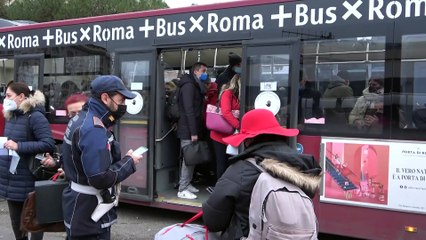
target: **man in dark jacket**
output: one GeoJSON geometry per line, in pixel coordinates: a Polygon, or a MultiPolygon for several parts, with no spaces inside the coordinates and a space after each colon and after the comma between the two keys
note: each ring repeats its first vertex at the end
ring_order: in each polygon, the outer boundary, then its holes
{"type": "Polygon", "coordinates": [[[136,171],[136,166],[143,156],[133,154],[133,150],[129,150],[125,156],[121,158],[120,148],[113,135],[108,129],[120,119],[126,112],[125,99],[131,99],[136,96],[125,87],[121,79],[115,76],[98,76],[91,84],[91,90],[92,96],[80,112],[70,120],[65,133],[62,153],[64,168],[67,177],[70,181],[70,185],[63,192],[63,212],[68,240],[79,239],[110,239],[110,226],[116,222],[116,207],[118,194],[114,187],[136,171]]]}
{"type": "Polygon", "coordinates": [[[299,134],[298,129],[287,129],[281,127],[275,117],[269,110],[263,109],[256,109],[246,113],[243,117],[241,123],[241,132],[223,139],[226,143],[236,147],[243,142],[246,148],[244,152],[230,159],[232,164],[225,172],[219,180],[215,187],[214,191],[206,202],[202,204],[204,222],[209,230],[215,232],[222,231],[221,239],[231,240],[240,239],[249,235],[249,209],[252,191],[261,171],[246,159],[253,158],[267,171],[273,176],[293,184],[303,190],[308,196],[312,198],[319,186],[322,171],[321,168],[312,156],[298,154],[296,150],[290,148],[287,144],[287,137],[293,137],[299,134]]]}
{"type": "Polygon", "coordinates": [[[220,74],[217,78],[216,80],[218,92],[220,93],[222,86],[227,83],[232,79],[235,74],[241,74],[241,62],[242,60],[240,56],[232,52],[230,52],[228,58],[229,56],[229,64],[225,71],[220,74]]]}
{"type": "MultiPolygon", "coordinates": [[[[179,103],[178,101],[179,106],[180,116],[178,124],[177,134],[181,142],[181,148],[191,144],[193,142],[198,140],[201,136],[203,125],[203,118],[204,98],[207,91],[207,87],[204,83],[208,78],[207,72],[207,67],[205,63],[197,62],[192,67],[191,74],[185,74],[177,84],[180,88],[179,103]]],[[[194,193],[198,192],[198,190],[190,184],[194,170],[194,166],[187,166],[183,160],[182,163],[179,184],[179,190],[177,195],[179,198],[194,199],[197,197],[194,193]]]]}

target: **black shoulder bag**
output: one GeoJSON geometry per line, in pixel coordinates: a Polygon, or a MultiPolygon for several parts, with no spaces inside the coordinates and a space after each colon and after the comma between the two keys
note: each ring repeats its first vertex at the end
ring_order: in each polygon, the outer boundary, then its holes
{"type": "MultiPolygon", "coordinates": [[[[41,163],[41,159],[36,158],[36,154],[35,156],[30,156],[26,159],[28,166],[29,169],[36,181],[47,180],[48,180],[57,172],[57,168],[56,167],[50,168],[44,167],[41,163]]],[[[27,131],[27,140],[30,141],[34,140],[35,138],[32,132],[32,130],[30,126],[30,121],[31,113],[25,116],[27,116],[27,127],[26,125],[27,131]]],[[[45,153],[41,153],[39,154],[43,154],[45,153]]]]}
{"type": "Polygon", "coordinates": [[[183,157],[186,165],[191,166],[201,164],[203,164],[211,161],[212,157],[207,141],[198,140],[182,148],[183,157]]]}

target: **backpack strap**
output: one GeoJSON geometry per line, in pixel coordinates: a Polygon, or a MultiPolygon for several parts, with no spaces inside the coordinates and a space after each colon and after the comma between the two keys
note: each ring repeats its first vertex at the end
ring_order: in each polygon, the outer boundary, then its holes
{"type": "MultiPolygon", "coordinates": [[[[261,211],[261,219],[262,217],[261,226],[261,232],[263,232],[264,224],[264,223],[266,220],[265,212],[267,199],[268,199],[270,192],[269,192],[263,201],[261,211]]],[[[249,162],[255,167],[262,173],[269,174],[266,170],[259,165],[258,166],[257,162],[255,158],[248,158],[247,161],[249,162]]],[[[260,175],[259,176],[260,178],[260,175]]]]}

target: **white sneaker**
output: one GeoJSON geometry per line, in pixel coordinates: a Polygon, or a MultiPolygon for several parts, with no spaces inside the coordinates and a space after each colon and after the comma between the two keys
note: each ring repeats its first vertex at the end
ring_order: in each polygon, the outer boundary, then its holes
{"type": "Polygon", "coordinates": [[[189,184],[186,189],[192,193],[198,193],[199,191],[199,189],[195,188],[193,185],[189,184]]]}
{"type": "Polygon", "coordinates": [[[197,197],[196,195],[192,193],[187,189],[182,191],[181,191],[177,193],[177,197],[179,198],[188,199],[196,199],[197,197]]]}

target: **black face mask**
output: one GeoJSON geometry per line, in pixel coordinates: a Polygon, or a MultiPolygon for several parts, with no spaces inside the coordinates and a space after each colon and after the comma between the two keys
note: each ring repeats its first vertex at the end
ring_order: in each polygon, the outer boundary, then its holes
{"type": "Polygon", "coordinates": [[[118,105],[118,107],[116,111],[111,111],[111,115],[114,117],[114,121],[117,121],[124,116],[127,110],[127,105],[116,104],[118,105]]]}
{"type": "Polygon", "coordinates": [[[119,104],[117,103],[110,97],[111,101],[118,105],[117,110],[113,111],[108,107],[109,110],[111,114],[109,115],[108,119],[110,122],[111,123],[107,125],[111,125],[115,123],[126,113],[127,109],[127,105],[123,104],[119,104]]]}

